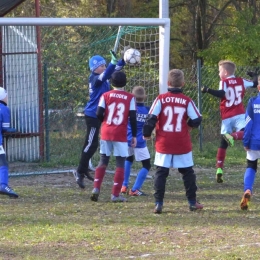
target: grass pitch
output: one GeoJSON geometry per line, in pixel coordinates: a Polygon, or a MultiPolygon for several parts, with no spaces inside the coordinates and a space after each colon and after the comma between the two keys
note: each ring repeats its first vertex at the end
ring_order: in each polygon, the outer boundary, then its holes
{"type": "MultiPolygon", "coordinates": [[[[196,167],[198,190],[198,199],[205,206],[202,211],[190,212],[186,201],[183,183],[180,175],[176,170],[172,170],[167,180],[167,185],[163,213],[159,215],[153,213],[154,204],[153,195],[153,179],[147,179],[142,189],[149,195],[141,197],[130,197],[127,203],[110,203],[110,196],[114,175],[106,174],[98,202],[93,202],[89,200],[92,187],[92,183],[86,181],[86,188],[83,192],[78,188],[72,175],[68,174],[21,177],[10,178],[10,184],[19,195],[20,199],[10,199],[1,194],[0,199],[1,206],[0,211],[1,234],[0,239],[0,259],[6,260],[27,259],[39,260],[46,259],[169,259],[212,259],[259,259],[260,245],[260,212],[259,181],[256,177],[255,190],[248,211],[242,211],[239,205],[243,190],[243,176],[245,165],[228,167],[225,169],[223,185],[215,182],[215,168],[208,168],[196,167]]],[[[132,184],[135,177],[130,178],[132,184]]]]}

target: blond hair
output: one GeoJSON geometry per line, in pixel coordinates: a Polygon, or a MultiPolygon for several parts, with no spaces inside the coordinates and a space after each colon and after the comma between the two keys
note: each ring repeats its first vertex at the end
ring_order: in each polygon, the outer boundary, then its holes
{"type": "Polygon", "coordinates": [[[172,87],[182,87],[182,86],[184,82],[184,75],[183,71],[182,71],[178,69],[173,69],[169,71],[168,76],[168,84],[172,87]]]}
{"type": "Polygon", "coordinates": [[[228,73],[229,75],[233,75],[235,73],[236,67],[235,63],[229,60],[221,60],[220,62],[219,60],[218,66],[220,66],[224,68],[228,73]]]}
{"type": "Polygon", "coordinates": [[[133,93],[135,97],[137,102],[142,102],[144,101],[146,97],[146,93],[144,88],[141,86],[135,86],[132,91],[132,95],[133,93]]]}

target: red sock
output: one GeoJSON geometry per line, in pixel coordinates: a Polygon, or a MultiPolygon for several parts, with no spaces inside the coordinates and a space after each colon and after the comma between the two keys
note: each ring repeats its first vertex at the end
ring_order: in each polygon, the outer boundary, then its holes
{"type": "Polygon", "coordinates": [[[119,196],[123,182],[124,178],[124,168],[121,168],[117,167],[115,172],[114,179],[114,184],[112,190],[112,194],[115,196],[119,196]]]}
{"type": "Polygon", "coordinates": [[[226,155],[226,149],[220,148],[218,148],[216,159],[217,159],[216,168],[222,168],[224,167],[224,163],[226,155]]]}
{"type": "Polygon", "coordinates": [[[235,139],[233,140],[242,140],[243,138],[244,131],[237,131],[239,132],[235,132],[230,135],[235,139]]]}
{"type": "Polygon", "coordinates": [[[100,190],[101,185],[105,174],[106,168],[105,166],[100,166],[98,167],[97,167],[95,171],[94,184],[94,188],[98,188],[100,190]]]}

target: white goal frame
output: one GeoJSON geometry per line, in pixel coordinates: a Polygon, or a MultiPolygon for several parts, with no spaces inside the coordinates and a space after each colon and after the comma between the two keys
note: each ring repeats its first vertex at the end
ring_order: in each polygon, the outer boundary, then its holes
{"type": "Polygon", "coordinates": [[[0,26],[59,26],[98,26],[107,25],[122,26],[126,25],[133,26],[159,26],[160,30],[159,35],[159,92],[163,93],[167,92],[167,82],[169,67],[169,60],[170,38],[170,18],[0,18],[0,26]]]}

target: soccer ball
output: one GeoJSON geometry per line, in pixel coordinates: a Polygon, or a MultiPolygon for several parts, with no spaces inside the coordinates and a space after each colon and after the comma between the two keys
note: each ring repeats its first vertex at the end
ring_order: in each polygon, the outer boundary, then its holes
{"type": "Polygon", "coordinates": [[[131,48],[127,50],[126,50],[124,54],[124,60],[127,64],[132,65],[136,65],[141,63],[141,54],[137,49],[131,48]]]}

